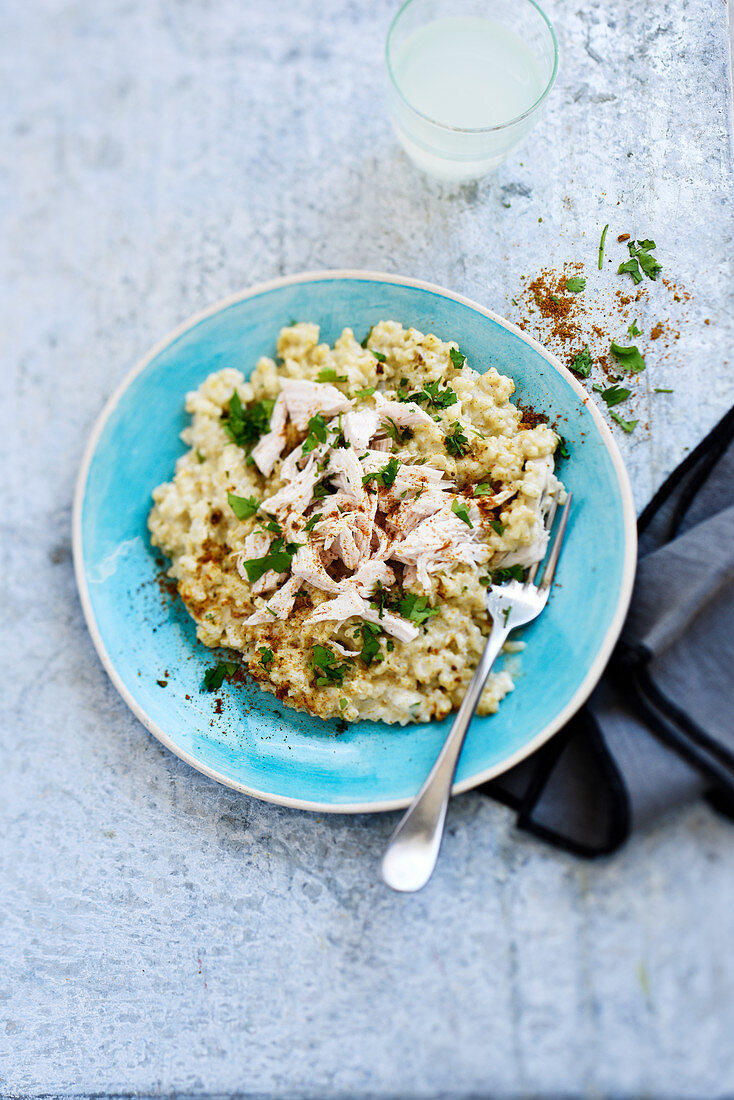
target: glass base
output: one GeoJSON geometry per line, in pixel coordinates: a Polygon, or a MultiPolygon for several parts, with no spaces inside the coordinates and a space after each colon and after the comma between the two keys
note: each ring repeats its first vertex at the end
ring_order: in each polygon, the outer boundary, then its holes
{"type": "Polygon", "coordinates": [[[458,159],[442,156],[438,153],[428,151],[416,142],[393,120],[394,129],[402,147],[418,169],[437,180],[456,183],[476,181],[495,170],[504,162],[515,147],[515,144],[474,159],[458,159]]]}

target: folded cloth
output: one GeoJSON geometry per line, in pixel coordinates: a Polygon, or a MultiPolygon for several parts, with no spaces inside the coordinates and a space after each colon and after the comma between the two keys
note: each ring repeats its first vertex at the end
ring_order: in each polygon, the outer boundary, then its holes
{"type": "Polygon", "coordinates": [[[734,819],[734,407],[670,476],[638,518],[639,558],[634,594],[621,637],[599,685],[580,712],[536,754],[480,789],[517,810],[519,827],[578,855],[595,856],[615,851],[631,833],[676,806],[704,796],[719,811],[734,819]]]}

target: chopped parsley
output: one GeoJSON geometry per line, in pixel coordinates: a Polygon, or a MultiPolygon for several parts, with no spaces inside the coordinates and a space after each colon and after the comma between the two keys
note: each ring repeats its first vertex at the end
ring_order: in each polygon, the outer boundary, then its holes
{"type": "Polygon", "coordinates": [[[369,349],[374,357],[380,362],[382,363],[386,362],[386,355],[380,352],[373,349],[369,349]]]}
{"type": "Polygon", "coordinates": [[[277,535],[282,535],[282,528],[278,522],[274,520],[270,520],[269,522],[261,524],[264,530],[277,535]]]}
{"type": "Polygon", "coordinates": [[[492,583],[498,584],[513,580],[524,581],[524,567],[518,563],[509,567],[499,569],[492,572],[492,583]]]}
{"type": "Polygon", "coordinates": [[[354,392],[351,396],[355,399],[366,398],[364,397],[370,396],[375,393],[376,387],[370,386],[358,390],[354,392]]]}
{"type": "Polygon", "coordinates": [[[315,526],[322,518],[323,514],[321,513],[314,513],[305,524],[305,531],[309,532],[312,531],[315,526]]]}
{"type": "Polygon", "coordinates": [[[475,497],[492,496],[494,491],[490,482],[482,482],[474,486],[473,495],[475,497]]]}
{"type": "Polygon", "coordinates": [[[319,382],[341,383],[349,381],[346,375],[337,375],[336,369],[323,369],[319,371],[317,378],[319,382]]]}
{"type": "Polygon", "coordinates": [[[511,606],[509,606],[503,610],[502,613],[504,621],[504,626],[507,627],[509,617],[512,609],[511,606]]]}
{"type": "Polygon", "coordinates": [[[658,275],[662,270],[662,266],[655,257],[645,250],[640,250],[637,254],[637,258],[640,266],[647,277],[654,281],[656,280],[658,275]]]}
{"type": "Polygon", "coordinates": [[[460,502],[456,497],[451,505],[451,509],[454,514],[465,523],[468,527],[473,528],[473,524],[470,518],[466,503],[460,502]]]}
{"type": "Polygon", "coordinates": [[[629,327],[627,331],[630,338],[642,335],[642,331],[638,327],[636,318],[629,327]]]}
{"type": "Polygon", "coordinates": [[[430,618],[440,613],[440,609],[430,607],[427,597],[408,592],[399,601],[397,606],[400,613],[405,619],[421,624],[430,618]]]}
{"type": "Polygon", "coordinates": [[[610,352],[622,365],[626,369],[632,372],[640,372],[645,370],[645,361],[638,348],[634,345],[625,347],[612,342],[610,346],[610,352]]]}
{"type": "Polygon", "coordinates": [[[446,436],[444,441],[448,453],[457,457],[463,457],[466,453],[469,447],[469,442],[468,437],[464,434],[462,425],[458,422],[454,422],[446,436]]]}
{"type": "Polygon", "coordinates": [[[631,258],[631,259],[620,264],[618,268],[618,274],[629,274],[632,278],[634,285],[636,285],[643,281],[643,276],[640,271],[640,267],[636,258],[631,258]]]}
{"type": "Polygon", "coordinates": [[[570,447],[568,441],[562,435],[558,434],[557,452],[559,456],[566,459],[570,457],[571,453],[570,447]]]}
{"type": "Polygon", "coordinates": [[[411,400],[421,404],[425,403],[430,408],[437,409],[441,409],[449,407],[455,404],[458,399],[456,393],[446,384],[442,390],[439,381],[426,382],[421,390],[411,395],[407,400],[411,400]]]}
{"type": "Polygon", "coordinates": [[[571,293],[576,294],[583,292],[586,285],[586,278],[579,276],[572,276],[574,277],[567,278],[565,284],[566,290],[571,293]]]}
{"type": "Polygon", "coordinates": [[[575,354],[569,363],[570,370],[583,377],[588,377],[590,373],[593,363],[589,350],[588,345],[585,345],[583,349],[575,354]]]}
{"type": "Polygon", "coordinates": [[[612,407],[626,400],[630,395],[631,391],[627,388],[616,385],[612,385],[601,392],[602,400],[606,403],[608,407],[612,407]]]}
{"type": "Polygon", "coordinates": [[[498,520],[494,519],[490,521],[490,526],[493,530],[498,536],[502,536],[505,530],[505,526],[498,520]]]}
{"type": "Polygon", "coordinates": [[[254,497],[240,497],[230,492],[227,493],[228,502],[236,517],[240,520],[245,520],[255,515],[260,505],[260,501],[254,497]]]}
{"type": "Polygon", "coordinates": [[[274,655],[271,649],[267,647],[261,647],[258,651],[259,657],[259,663],[263,668],[267,669],[274,659],[274,655]]]}
{"type": "Polygon", "coordinates": [[[605,242],[609,226],[608,222],[604,227],[601,236],[598,253],[598,269],[602,271],[605,242]]]}
{"type": "Polygon", "coordinates": [[[234,391],[227,406],[227,410],[223,425],[224,429],[235,444],[249,451],[260,437],[270,431],[270,419],[275,402],[274,399],[265,399],[245,408],[242,404],[238,392],[234,391]]]}
{"type": "Polygon", "coordinates": [[[368,667],[375,661],[379,662],[383,659],[379,639],[382,629],[379,625],[363,621],[360,625],[362,640],[362,648],[360,654],[361,659],[368,667]]]}
{"type": "Polygon", "coordinates": [[[320,443],[325,443],[327,438],[327,426],[323,416],[319,412],[308,421],[308,434],[303,444],[303,454],[309,453],[315,449],[320,443]]]}
{"type": "Polygon", "coordinates": [[[383,422],[383,426],[386,433],[395,443],[399,445],[407,441],[413,437],[413,431],[408,427],[400,427],[393,419],[388,417],[383,422]]]}
{"type": "Polygon", "coordinates": [[[322,499],[330,495],[334,492],[334,487],[328,477],[322,479],[315,484],[313,492],[314,499],[322,499]]]}
{"type": "Polygon", "coordinates": [[[467,358],[456,348],[450,346],[449,352],[451,363],[457,369],[461,369],[467,358]]]}
{"type": "Polygon", "coordinates": [[[375,481],[388,489],[394,484],[400,464],[396,458],[392,457],[380,470],[363,476],[362,481],[363,485],[368,485],[371,481],[375,481]]]}
{"type": "Polygon", "coordinates": [[[671,388],[655,388],[654,391],[656,393],[672,393],[675,391],[671,388]]]}
{"type": "Polygon", "coordinates": [[[639,421],[637,420],[625,420],[616,413],[612,412],[610,415],[613,420],[620,425],[625,432],[630,433],[632,432],[639,421]]]}
{"type": "Polygon", "coordinates": [[[287,572],[290,568],[293,556],[298,548],[298,544],[292,543],[285,543],[284,537],[278,537],[272,542],[268,554],[260,558],[249,559],[243,562],[250,583],[255,583],[269,570],[273,570],[277,573],[287,572]]]}
{"type": "Polygon", "coordinates": [[[316,686],[322,687],[334,684],[341,686],[343,684],[344,674],[347,669],[347,663],[338,663],[335,653],[331,648],[316,644],[313,648],[313,654],[310,664],[316,675],[316,686]]]}
{"type": "Polygon", "coordinates": [[[655,242],[649,239],[645,239],[636,242],[628,241],[630,260],[619,266],[618,273],[627,273],[631,275],[635,285],[642,281],[643,276],[639,269],[649,278],[654,281],[662,269],[662,265],[651,253],[656,247],[655,242]]]}
{"type": "Polygon", "coordinates": [[[365,349],[367,349],[368,342],[373,330],[374,326],[370,326],[370,327],[366,335],[362,341],[360,346],[365,349]]]}
{"type": "Polygon", "coordinates": [[[378,610],[379,618],[383,619],[385,609],[389,602],[387,589],[383,586],[382,582],[378,580],[377,583],[377,590],[374,598],[370,601],[372,606],[378,610]]]}
{"type": "Polygon", "coordinates": [[[206,459],[202,452],[197,448],[195,453],[198,461],[200,464],[204,463],[206,459]]]}
{"type": "Polygon", "coordinates": [[[346,698],[342,697],[339,702],[340,707],[341,711],[346,709],[348,705],[348,701],[346,698]]]}
{"type": "Polygon", "coordinates": [[[225,677],[233,675],[237,670],[237,664],[233,662],[228,662],[219,662],[216,666],[209,668],[205,671],[203,680],[202,691],[213,692],[218,690],[223,684],[225,677]]]}

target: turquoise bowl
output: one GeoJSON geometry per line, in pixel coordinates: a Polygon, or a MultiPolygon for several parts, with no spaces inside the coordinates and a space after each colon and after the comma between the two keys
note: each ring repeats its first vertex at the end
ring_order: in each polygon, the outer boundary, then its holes
{"type": "Polygon", "coordinates": [[[294,319],[318,322],[322,339],[332,342],[347,325],[360,335],[380,319],[392,319],[458,342],[472,367],[482,372],[491,366],[514,379],[518,400],[545,414],[569,442],[570,455],[559,471],[575,499],[556,588],[545,613],[522,633],[525,643],[515,687],[496,715],[474,720],[458,766],[455,791],[460,792],[501,773],[535,750],[569,719],[595,687],[621,628],[632,590],[636,547],[633,499],[620,454],[596,407],[572,375],[540,345],[511,324],[459,295],[415,280],[365,272],[323,272],[283,278],[236,295],[187,322],[159,344],[137,365],[105,407],[90,439],[79,476],[74,509],[74,557],[81,602],[98,654],[119,692],[144,726],[181,759],[226,785],[262,799],[310,810],[348,812],[396,809],[409,803],[427,774],[449,729],[449,721],[403,727],[368,721],[348,725],[295,712],[254,686],[224,686],[216,696],[200,692],[202,677],[217,655],[196,641],[194,625],[179,602],[162,591],[160,560],[149,542],[146,524],[153,488],[172,476],[176,459],[184,449],[178,437],[186,422],[183,397],[212,371],[234,366],[247,375],[261,355],[274,355],[278,330],[294,319]]]}

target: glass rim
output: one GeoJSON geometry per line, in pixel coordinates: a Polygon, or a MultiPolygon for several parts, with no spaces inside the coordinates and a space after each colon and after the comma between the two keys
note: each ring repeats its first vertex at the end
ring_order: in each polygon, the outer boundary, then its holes
{"type": "Polygon", "coordinates": [[[390,59],[390,49],[392,37],[399,19],[407,9],[420,0],[404,0],[391,22],[385,42],[385,61],[387,72],[393,87],[402,101],[412,112],[432,125],[450,132],[469,134],[480,134],[503,130],[525,119],[539,107],[548,95],[556,79],[559,62],[559,51],[557,38],[551,21],[536,0],[523,0],[535,9],[545,24],[550,34],[554,55],[553,67],[547,84],[538,98],[529,108],[505,122],[491,126],[477,127],[460,127],[440,122],[416,108],[403,92],[394,74],[390,59]]]}

